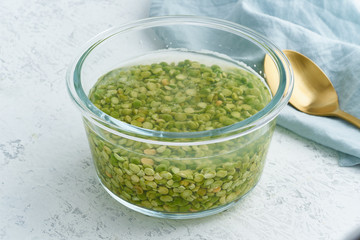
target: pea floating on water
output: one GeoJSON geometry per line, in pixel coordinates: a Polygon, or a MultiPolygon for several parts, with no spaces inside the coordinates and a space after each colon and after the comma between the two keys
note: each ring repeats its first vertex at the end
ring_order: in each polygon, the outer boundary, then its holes
{"type": "Polygon", "coordinates": [[[270,94],[258,77],[244,70],[235,68],[229,69],[223,71],[219,66],[215,65],[209,67],[190,60],[185,60],[177,64],[157,63],[149,65],[143,65],[133,66],[116,69],[102,76],[92,89],[89,98],[99,109],[113,117],[136,126],[152,130],[181,132],[210,130],[230,125],[245,119],[253,115],[263,108],[270,100],[270,94]]]}

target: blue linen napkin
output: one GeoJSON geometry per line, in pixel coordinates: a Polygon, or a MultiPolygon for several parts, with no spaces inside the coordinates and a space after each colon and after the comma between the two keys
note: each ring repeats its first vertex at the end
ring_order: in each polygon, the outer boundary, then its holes
{"type": "MultiPolygon", "coordinates": [[[[233,0],[174,0],[170,1],[160,0],[152,0],[150,8],[150,16],[173,15],[192,15],[216,17],[238,23],[252,29],[265,36],[282,49],[290,49],[295,50],[307,56],[320,66],[331,80],[339,96],[340,108],[360,119],[360,2],[356,0],[341,1],[309,0],[290,1],[286,0],[233,0]]],[[[312,116],[300,112],[288,105],[278,117],[277,123],[282,126],[304,137],[339,151],[340,155],[339,166],[352,166],[360,164],[360,130],[345,121],[336,118],[312,116]]]]}

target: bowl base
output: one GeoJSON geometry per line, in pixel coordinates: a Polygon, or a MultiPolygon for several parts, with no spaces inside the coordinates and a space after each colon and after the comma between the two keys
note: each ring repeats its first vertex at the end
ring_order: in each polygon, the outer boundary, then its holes
{"type": "Polygon", "coordinates": [[[113,193],[102,183],[100,179],[99,180],[99,181],[103,187],[110,195],[112,197],[120,203],[130,209],[148,216],[160,218],[171,219],[193,219],[205,217],[219,213],[224,211],[228,209],[234,205],[239,201],[249,194],[254,188],[257,184],[256,184],[245,194],[238,199],[225,205],[216,208],[203,211],[199,212],[177,213],[171,213],[161,212],[144,208],[130,203],[122,199],[113,193]]]}

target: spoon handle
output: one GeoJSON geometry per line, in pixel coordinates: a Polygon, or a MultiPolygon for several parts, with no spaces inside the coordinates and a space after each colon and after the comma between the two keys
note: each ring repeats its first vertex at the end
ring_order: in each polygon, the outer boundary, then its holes
{"type": "Polygon", "coordinates": [[[334,116],[336,116],[342,118],[344,120],[345,120],[359,128],[360,128],[360,119],[357,118],[339,109],[334,112],[333,111],[334,116]]]}

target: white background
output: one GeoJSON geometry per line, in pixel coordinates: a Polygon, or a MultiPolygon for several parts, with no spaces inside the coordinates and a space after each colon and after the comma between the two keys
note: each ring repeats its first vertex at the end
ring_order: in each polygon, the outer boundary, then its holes
{"type": "Polygon", "coordinates": [[[97,181],[80,115],[67,94],[65,84],[66,69],[79,47],[96,34],[110,27],[148,16],[150,2],[145,0],[138,1],[120,0],[0,0],[0,239],[223,239],[344,239],[353,231],[360,227],[360,167],[342,168],[337,165],[338,156],[336,152],[277,127],[271,145],[263,175],[257,187],[244,199],[228,211],[207,218],[192,220],[167,220],[148,217],[125,208],[110,197],[97,181]]]}

